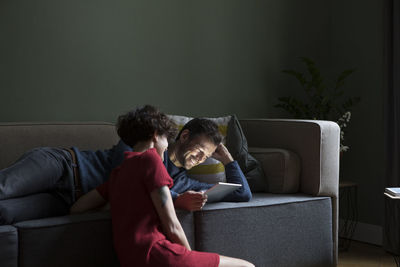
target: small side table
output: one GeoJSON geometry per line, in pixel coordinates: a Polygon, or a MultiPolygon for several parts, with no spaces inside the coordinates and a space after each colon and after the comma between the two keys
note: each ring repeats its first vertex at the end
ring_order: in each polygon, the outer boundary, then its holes
{"type": "Polygon", "coordinates": [[[384,249],[388,252],[393,255],[397,266],[400,266],[400,258],[399,260],[400,252],[400,197],[393,197],[384,192],[385,196],[385,211],[384,230],[383,239],[384,249]]]}
{"type": "Polygon", "coordinates": [[[349,248],[357,225],[358,218],[357,195],[357,190],[358,186],[356,183],[349,181],[343,181],[339,183],[339,218],[341,218],[339,225],[339,249],[346,252],[349,248]]]}

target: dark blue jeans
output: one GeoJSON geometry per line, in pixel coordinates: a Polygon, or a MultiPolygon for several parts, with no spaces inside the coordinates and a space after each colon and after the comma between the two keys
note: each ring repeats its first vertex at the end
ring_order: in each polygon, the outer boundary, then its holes
{"type": "Polygon", "coordinates": [[[32,150],[26,153],[12,165],[0,171],[0,200],[21,197],[34,194],[49,192],[61,199],[68,205],[72,205],[75,199],[74,192],[74,183],[72,163],[72,158],[69,152],[60,148],[40,147],[32,150]]]}

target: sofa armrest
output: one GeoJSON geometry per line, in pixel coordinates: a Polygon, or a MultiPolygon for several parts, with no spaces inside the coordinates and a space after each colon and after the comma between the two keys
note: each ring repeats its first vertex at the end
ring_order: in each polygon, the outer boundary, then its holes
{"type": "Polygon", "coordinates": [[[247,139],[249,147],[270,148],[281,148],[293,151],[299,156],[301,161],[300,184],[300,191],[304,193],[316,196],[325,196],[338,197],[339,165],[339,148],[340,128],[335,122],[314,120],[298,120],[276,119],[245,119],[240,121],[244,133],[247,139]]]}
{"type": "Polygon", "coordinates": [[[334,265],[336,265],[338,260],[338,207],[339,175],[339,160],[340,130],[339,126],[334,122],[329,121],[307,120],[266,119],[265,119],[247,119],[239,121],[247,139],[249,147],[272,148],[281,148],[293,151],[299,156],[301,161],[300,184],[300,191],[304,193],[316,196],[328,196],[332,198],[332,228],[334,265]]]}

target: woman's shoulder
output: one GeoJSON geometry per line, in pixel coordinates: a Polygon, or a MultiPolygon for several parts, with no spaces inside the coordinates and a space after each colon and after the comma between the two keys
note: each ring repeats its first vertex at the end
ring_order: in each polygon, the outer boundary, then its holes
{"type": "Polygon", "coordinates": [[[156,161],[161,161],[161,158],[156,149],[157,148],[151,148],[147,150],[143,152],[142,151],[141,157],[142,159],[151,161],[155,160],[156,161]]]}
{"type": "Polygon", "coordinates": [[[161,157],[160,157],[155,148],[151,148],[143,152],[125,152],[125,160],[128,161],[139,161],[143,164],[149,164],[162,163],[161,157]]]}

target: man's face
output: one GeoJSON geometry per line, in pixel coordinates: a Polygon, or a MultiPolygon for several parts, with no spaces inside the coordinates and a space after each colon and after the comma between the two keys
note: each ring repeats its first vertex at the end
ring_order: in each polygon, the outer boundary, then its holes
{"type": "Polygon", "coordinates": [[[203,162],[208,158],[212,156],[217,147],[214,143],[210,141],[206,135],[195,136],[191,141],[188,137],[181,136],[181,142],[177,151],[176,157],[180,164],[187,170],[203,162]]]}

